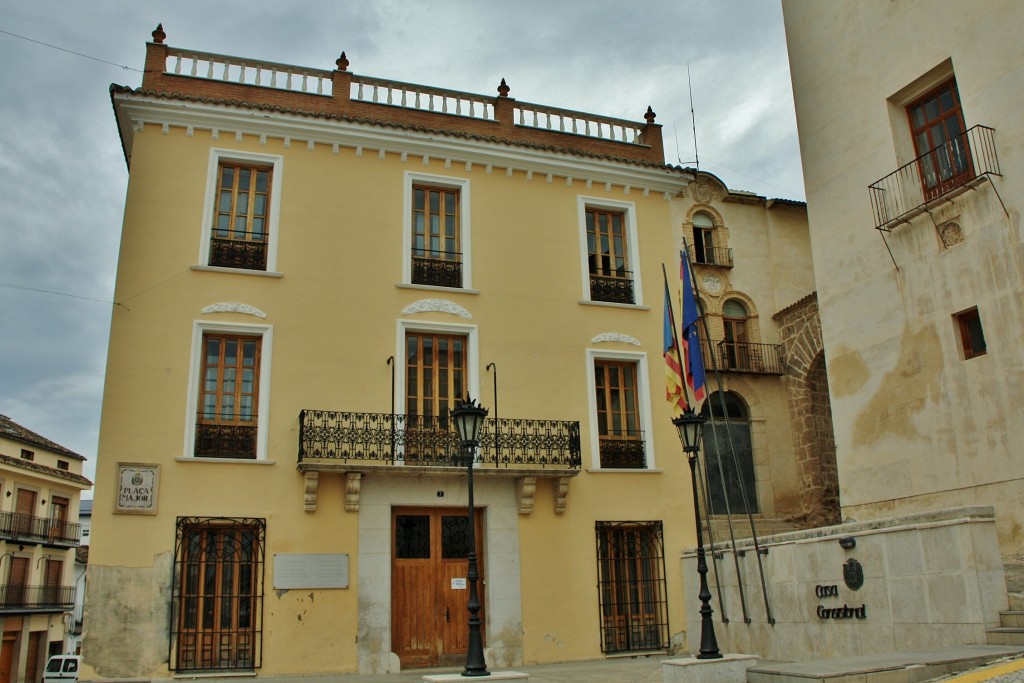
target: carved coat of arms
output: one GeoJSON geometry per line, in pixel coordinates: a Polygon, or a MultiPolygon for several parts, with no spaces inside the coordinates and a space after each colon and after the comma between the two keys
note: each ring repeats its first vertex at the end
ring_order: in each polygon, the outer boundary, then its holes
{"type": "Polygon", "coordinates": [[[862,565],[856,559],[850,558],[843,564],[843,575],[846,586],[853,590],[857,590],[862,587],[864,580],[864,575],[862,565]]]}

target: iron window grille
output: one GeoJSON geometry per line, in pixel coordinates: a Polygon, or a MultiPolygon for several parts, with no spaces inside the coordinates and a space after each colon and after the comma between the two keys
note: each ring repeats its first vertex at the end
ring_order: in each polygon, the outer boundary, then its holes
{"type": "Polygon", "coordinates": [[[253,518],[179,517],[177,521],[170,625],[169,664],[171,670],[179,672],[232,671],[251,671],[262,667],[262,618],[266,520],[253,518]]]}
{"type": "Polygon", "coordinates": [[[597,521],[596,526],[598,569],[598,585],[602,651],[607,654],[661,650],[667,650],[669,646],[669,634],[663,530],[661,521],[641,521],[607,522],[597,521]]]}

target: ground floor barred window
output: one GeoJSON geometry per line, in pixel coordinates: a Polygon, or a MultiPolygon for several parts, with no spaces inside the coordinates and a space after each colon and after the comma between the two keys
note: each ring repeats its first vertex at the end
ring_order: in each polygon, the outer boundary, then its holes
{"type": "Polygon", "coordinates": [[[596,525],[602,651],[609,654],[614,653],[659,650],[669,648],[669,632],[662,523],[658,521],[638,522],[599,522],[596,525]]]}
{"type": "Polygon", "coordinates": [[[260,519],[186,517],[178,518],[177,527],[172,605],[170,668],[175,671],[249,671],[261,667],[263,578],[265,537],[265,521],[260,519]]]}

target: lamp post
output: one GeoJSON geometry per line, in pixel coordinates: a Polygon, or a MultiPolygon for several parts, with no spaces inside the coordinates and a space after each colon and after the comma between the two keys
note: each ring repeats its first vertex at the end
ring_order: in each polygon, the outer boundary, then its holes
{"type": "Polygon", "coordinates": [[[713,611],[709,603],[711,596],[707,581],[708,568],[706,561],[698,496],[698,490],[696,470],[698,452],[700,448],[704,418],[694,412],[693,408],[687,408],[682,415],[675,417],[672,421],[677,430],[690,467],[697,535],[697,570],[700,579],[699,598],[701,602],[701,639],[699,653],[696,659],[714,659],[722,657],[717,644],[712,618],[713,611]]]}
{"type": "Polygon", "coordinates": [[[470,399],[467,394],[467,398],[449,411],[458,431],[460,442],[459,464],[467,466],[468,486],[469,546],[467,576],[469,587],[468,609],[469,613],[469,634],[466,664],[462,676],[470,677],[489,676],[484,656],[479,614],[480,604],[477,589],[477,583],[479,576],[475,540],[475,513],[474,504],[473,473],[476,449],[479,445],[479,435],[488,411],[470,399]]]}

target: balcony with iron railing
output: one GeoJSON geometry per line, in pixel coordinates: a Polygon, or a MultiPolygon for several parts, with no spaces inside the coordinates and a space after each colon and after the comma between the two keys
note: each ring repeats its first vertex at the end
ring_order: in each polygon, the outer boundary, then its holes
{"type": "Polygon", "coordinates": [[[900,223],[905,222],[926,211],[933,205],[947,201],[995,176],[1001,175],[994,139],[995,129],[978,124],[943,144],[929,151],[868,186],[874,221],[876,229],[888,231],[900,223]]]}
{"type": "Polygon", "coordinates": [[[705,367],[708,372],[714,369],[724,372],[755,374],[780,375],[785,374],[785,365],[781,345],[730,341],[726,340],[712,340],[705,350],[705,367]]]}
{"type": "Polygon", "coordinates": [[[599,436],[599,446],[601,467],[609,469],[644,469],[646,465],[646,450],[643,432],[639,430],[604,430],[599,436]]]}
{"type": "Polygon", "coordinates": [[[610,276],[591,273],[589,277],[590,283],[590,300],[612,303],[629,304],[635,304],[633,279],[631,271],[621,270],[614,276],[610,276]]]}
{"type": "Polygon", "coordinates": [[[18,584],[0,585],[0,614],[52,612],[60,612],[72,610],[74,606],[75,586],[33,586],[18,584]]]}
{"type": "MultiPolygon", "coordinates": [[[[299,417],[299,463],[308,465],[316,463],[382,467],[436,466],[452,467],[457,460],[459,440],[453,423],[449,417],[311,410],[301,410],[299,417]]],[[[484,423],[476,459],[481,468],[537,468],[557,471],[579,469],[581,465],[580,434],[579,422],[569,421],[503,418],[487,418],[484,423]]]]}
{"type": "Polygon", "coordinates": [[[696,244],[691,244],[687,247],[692,262],[698,265],[711,266],[716,266],[722,268],[731,268],[734,266],[733,259],[733,249],[725,247],[703,247],[698,249],[696,244]]]}
{"type": "Polygon", "coordinates": [[[462,288],[462,273],[461,252],[444,252],[418,249],[414,249],[412,255],[412,283],[416,284],[455,288],[462,288]]]}
{"type": "Polygon", "coordinates": [[[41,517],[15,512],[0,512],[0,540],[28,545],[38,545],[67,548],[76,547],[80,544],[81,525],[56,519],[41,517]]]}

